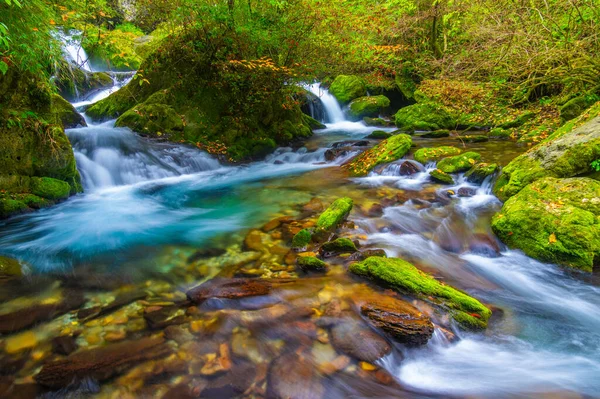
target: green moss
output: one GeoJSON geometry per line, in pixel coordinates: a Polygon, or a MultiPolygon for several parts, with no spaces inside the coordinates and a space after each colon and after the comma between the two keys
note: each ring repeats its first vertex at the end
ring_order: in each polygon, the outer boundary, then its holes
{"type": "Polygon", "coordinates": [[[574,98],[569,101],[559,108],[561,120],[564,121],[568,121],[573,119],[581,115],[585,110],[593,105],[597,100],[597,96],[593,95],[583,95],[574,98]]]}
{"type": "Polygon", "coordinates": [[[486,177],[493,175],[499,168],[498,164],[494,163],[490,164],[486,163],[478,163],[469,170],[465,174],[467,181],[478,184],[480,184],[484,181],[486,177]]]}
{"type": "MultiPolygon", "coordinates": [[[[138,101],[138,96],[142,96],[144,92],[140,92],[130,83],[116,92],[111,94],[110,96],[95,103],[86,109],[86,115],[95,120],[104,120],[116,118],[134,106],[138,101]]],[[[144,99],[148,97],[143,97],[144,99]]]]}
{"type": "Polygon", "coordinates": [[[392,136],[391,134],[381,130],[376,130],[366,137],[368,139],[386,139],[392,136]]]}
{"type": "Polygon", "coordinates": [[[0,256],[0,276],[22,276],[22,266],[20,262],[15,259],[10,258],[2,256],[0,256]]]}
{"type": "Polygon", "coordinates": [[[31,191],[34,195],[51,200],[58,200],[68,198],[71,191],[69,184],[63,181],[48,177],[44,177],[40,178],[36,177],[31,177],[31,191]]]}
{"type": "Polygon", "coordinates": [[[384,127],[395,126],[395,125],[392,121],[386,120],[382,118],[375,118],[365,117],[364,116],[363,121],[367,126],[382,126],[384,127]]]}
{"type": "Polygon", "coordinates": [[[469,170],[473,166],[478,163],[481,158],[480,154],[475,152],[467,152],[462,154],[451,157],[445,158],[438,162],[437,167],[441,170],[446,173],[457,173],[469,170]]]}
{"type": "Polygon", "coordinates": [[[297,264],[303,271],[308,272],[312,271],[313,272],[323,272],[327,270],[327,266],[324,262],[317,258],[312,256],[299,256],[297,259],[297,264]]]}
{"type": "Polygon", "coordinates": [[[591,272],[600,257],[600,182],[587,178],[556,179],[547,177],[539,180],[527,186],[506,201],[502,209],[492,220],[492,228],[501,240],[511,247],[520,249],[528,255],[543,261],[555,263],[591,272]]]}
{"type": "Polygon", "coordinates": [[[317,221],[315,233],[318,234],[330,232],[334,231],[347,217],[352,209],[353,205],[353,200],[347,197],[343,197],[336,200],[322,213],[317,221]]]}
{"type": "Polygon", "coordinates": [[[386,108],[390,106],[390,100],[382,94],[377,96],[370,96],[355,98],[349,105],[349,114],[352,119],[359,120],[365,117],[375,117],[386,108]]]}
{"type": "Polygon", "coordinates": [[[65,62],[64,64],[59,64],[57,77],[54,81],[60,95],[70,100],[77,100],[96,90],[113,87],[114,83],[112,78],[108,73],[102,72],[88,72],[73,66],[65,62]]]}
{"type": "Polygon", "coordinates": [[[420,137],[427,138],[440,138],[449,137],[450,135],[450,131],[446,129],[442,129],[434,131],[425,133],[420,135],[420,137]]]}
{"type": "Polygon", "coordinates": [[[312,129],[322,129],[327,128],[325,127],[327,126],[308,115],[304,114],[303,117],[307,125],[312,129]]]}
{"type": "Polygon", "coordinates": [[[300,231],[293,237],[292,243],[292,247],[295,248],[305,248],[311,241],[312,234],[310,230],[306,229],[304,229],[300,231]]]}
{"type": "Polygon", "coordinates": [[[535,118],[536,116],[535,112],[530,111],[526,111],[519,115],[518,117],[511,121],[500,124],[498,127],[503,129],[507,129],[516,128],[521,126],[527,122],[535,118]]]}
{"type": "Polygon", "coordinates": [[[439,146],[441,147],[426,148],[422,148],[418,150],[414,153],[414,159],[418,162],[424,165],[430,162],[437,161],[449,156],[457,155],[461,153],[461,150],[458,148],[450,146],[439,146]]]}
{"type": "Polygon", "coordinates": [[[494,187],[494,194],[504,201],[517,193],[526,186],[543,177],[572,177],[592,172],[591,162],[600,158],[600,130],[597,117],[600,113],[600,103],[598,103],[577,118],[568,122],[543,141],[525,153],[517,157],[504,168],[494,187]]]}
{"type": "Polygon", "coordinates": [[[397,127],[401,130],[409,132],[420,131],[434,131],[442,129],[452,129],[456,126],[456,122],[443,106],[428,102],[426,103],[419,103],[402,108],[395,114],[395,122],[397,127]]]}
{"type": "Polygon", "coordinates": [[[445,184],[449,184],[451,185],[455,183],[454,180],[451,175],[448,174],[444,172],[439,169],[436,169],[430,172],[430,174],[431,178],[438,182],[445,184]]]}
{"type": "Polygon", "coordinates": [[[355,244],[350,239],[346,238],[338,238],[333,241],[328,242],[323,245],[322,249],[327,252],[338,253],[352,253],[357,251],[355,244]]]}
{"type": "Polygon", "coordinates": [[[57,94],[52,94],[52,121],[59,123],[65,128],[74,128],[78,126],[87,126],[85,120],[75,109],[69,102],[57,94]]]}
{"type": "Polygon", "coordinates": [[[24,194],[22,198],[22,202],[24,202],[29,208],[36,209],[40,209],[47,206],[51,204],[51,202],[50,201],[33,194],[24,194]]]}
{"type": "Polygon", "coordinates": [[[510,138],[511,134],[511,131],[507,129],[499,128],[492,128],[489,134],[489,138],[494,139],[506,139],[510,138]]]}
{"type": "Polygon", "coordinates": [[[486,328],[492,312],[476,299],[456,289],[437,280],[433,277],[421,271],[411,264],[401,259],[393,258],[370,257],[364,261],[350,265],[349,270],[355,274],[369,278],[404,293],[415,295],[423,299],[432,301],[449,310],[452,317],[464,327],[472,329],[486,328]]]}
{"type": "Polygon", "coordinates": [[[6,218],[15,214],[17,214],[28,210],[28,206],[22,201],[9,198],[0,198],[0,218],[6,218]]]}
{"type": "Polygon", "coordinates": [[[346,166],[351,176],[365,176],[374,168],[379,165],[391,162],[401,158],[408,152],[412,144],[412,138],[405,134],[397,134],[381,142],[377,145],[361,154],[348,164],[346,166]]]}
{"type": "Polygon", "coordinates": [[[346,104],[356,98],[365,96],[367,93],[365,82],[359,77],[351,75],[338,75],[329,88],[330,93],[335,96],[338,101],[342,104],[346,104]]]}
{"type": "Polygon", "coordinates": [[[132,108],[119,117],[115,123],[116,127],[127,127],[139,133],[155,136],[172,135],[181,135],[184,129],[184,123],[181,116],[178,115],[173,108],[165,104],[147,103],[143,103],[132,108]]]}
{"type": "Polygon", "coordinates": [[[467,143],[475,143],[486,142],[490,139],[485,135],[466,135],[458,138],[458,139],[467,143]]]}

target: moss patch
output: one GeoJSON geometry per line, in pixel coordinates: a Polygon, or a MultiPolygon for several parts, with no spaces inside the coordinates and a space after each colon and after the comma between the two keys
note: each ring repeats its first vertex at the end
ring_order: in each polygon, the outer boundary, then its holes
{"type": "Polygon", "coordinates": [[[34,195],[51,200],[59,200],[67,198],[70,194],[71,188],[68,183],[63,181],[48,177],[44,177],[40,178],[36,177],[31,177],[31,191],[34,195]]]}
{"type": "Polygon", "coordinates": [[[595,263],[600,260],[600,182],[587,178],[571,178],[567,179],[543,178],[525,187],[507,201],[499,213],[492,219],[492,228],[501,240],[511,247],[520,249],[530,256],[543,261],[555,263],[591,272],[595,263]]]}
{"type": "Polygon", "coordinates": [[[333,241],[325,243],[322,247],[323,251],[334,253],[352,253],[357,251],[355,244],[350,239],[346,238],[338,238],[333,241]]]}
{"type": "Polygon", "coordinates": [[[299,256],[297,259],[297,264],[300,269],[306,272],[325,272],[327,269],[327,265],[321,260],[315,257],[311,256],[299,256]]]}
{"type": "Polygon", "coordinates": [[[364,80],[359,77],[351,75],[338,75],[329,88],[330,93],[335,96],[338,101],[342,104],[345,104],[359,97],[364,97],[367,93],[367,89],[364,80]]]}
{"type": "Polygon", "coordinates": [[[310,230],[306,229],[304,229],[295,234],[293,238],[292,243],[292,247],[297,249],[301,248],[305,248],[311,241],[312,234],[310,230]]]}
{"type": "Polygon", "coordinates": [[[400,130],[408,132],[421,131],[434,131],[442,129],[452,129],[456,127],[456,122],[444,108],[438,105],[431,103],[419,103],[402,108],[395,114],[395,121],[396,125],[400,130]]]}
{"type": "Polygon", "coordinates": [[[455,183],[454,180],[451,175],[448,174],[439,169],[436,169],[430,172],[430,174],[431,178],[436,181],[444,184],[448,184],[451,185],[455,183]]]}
{"type": "Polygon", "coordinates": [[[322,213],[317,221],[315,233],[320,234],[334,231],[347,217],[351,211],[353,206],[353,200],[347,197],[343,197],[336,200],[322,213]]]}
{"type": "Polygon", "coordinates": [[[390,106],[390,100],[386,97],[382,95],[376,96],[370,96],[362,97],[352,100],[349,106],[349,114],[351,118],[355,120],[359,120],[365,117],[373,117],[378,116],[381,111],[390,106]]]}
{"type": "Polygon", "coordinates": [[[418,150],[414,153],[414,159],[418,162],[424,165],[430,162],[437,161],[449,156],[457,155],[463,152],[458,148],[450,146],[439,146],[441,147],[426,148],[422,148],[418,150]]]}
{"type": "Polygon", "coordinates": [[[411,264],[401,259],[393,258],[370,257],[363,261],[350,265],[349,270],[358,275],[369,278],[404,293],[415,295],[426,300],[432,300],[439,305],[449,310],[452,317],[465,328],[474,329],[487,328],[487,322],[491,315],[491,311],[477,300],[463,292],[441,282],[421,271],[411,264]]]}
{"type": "Polygon", "coordinates": [[[439,169],[446,173],[457,173],[469,170],[473,166],[479,161],[481,157],[479,153],[473,152],[466,152],[466,153],[442,159],[437,165],[439,169]]]}
{"type": "Polygon", "coordinates": [[[494,163],[490,164],[486,163],[479,163],[474,166],[468,171],[465,174],[467,181],[478,184],[481,184],[487,177],[492,175],[497,172],[499,168],[498,164],[494,163]]]}
{"type": "Polygon", "coordinates": [[[365,176],[374,168],[379,165],[391,162],[401,158],[408,152],[412,144],[412,138],[405,134],[397,134],[381,142],[377,145],[361,154],[344,167],[349,171],[351,176],[365,176]]]}

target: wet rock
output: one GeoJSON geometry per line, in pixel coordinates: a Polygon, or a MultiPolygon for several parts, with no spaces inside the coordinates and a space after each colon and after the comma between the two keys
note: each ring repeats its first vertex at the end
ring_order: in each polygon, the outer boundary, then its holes
{"type": "Polygon", "coordinates": [[[138,300],[146,298],[148,294],[143,290],[133,290],[133,291],[122,293],[117,296],[113,301],[103,307],[97,306],[90,308],[81,309],[78,313],[78,318],[81,319],[89,320],[104,316],[120,308],[138,300]]]}
{"type": "Polygon", "coordinates": [[[479,163],[471,168],[470,170],[465,173],[465,177],[467,181],[476,184],[482,184],[485,179],[489,176],[493,175],[499,168],[498,164],[479,163]]]}
{"type": "Polygon", "coordinates": [[[298,266],[302,271],[307,272],[327,272],[327,267],[326,263],[319,259],[313,256],[299,256],[296,261],[298,266]]]}
{"type": "Polygon", "coordinates": [[[214,398],[218,399],[235,397],[244,393],[253,383],[256,376],[256,367],[253,363],[246,361],[237,361],[226,374],[220,376],[214,379],[209,380],[207,384],[200,394],[200,398],[214,398]]]}
{"type": "Polygon", "coordinates": [[[427,138],[441,138],[448,137],[450,136],[450,132],[449,130],[441,129],[442,130],[438,130],[424,133],[420,135],[420,137],[427,138]]]}
{"type": "Polygon", "coordinates": [[[75,337],[70,335],[68,336],[63,336],[55,337],[52,341],[53,352],[57,354],[63,355],[67,356],[76,351],[78,348],[75,337]]]}
{"type": "Polygon", "coordinates": [[[302,211],[305,213],[309,213],[310,214],[314,213],[321,212],[325,209],[323,202],[319,199],[315,197],[313,197],[309,202],[302,207],[302,211]]]}
{"type": "Polygon", "coordinates": [[[347,238],[342,237],[326,243],[321,247],[322,252],[330,254],[353,253],[357,251],[356,244],[351,240],[347,238]]]}
{"type": "Polygon", "coordinates": [[[265,224],[261,229],[263,232],[267,233],[281,226],[282,223],[288,222],[292,220],[292,218],[288,216],[286,216],[282,217],[276,218],[265,224]]]}
{"type": "Polygon", "coordinates": [[[146,309],[144,313],[144,317],[150,329],[162,329],[169,326],[175,325],[182,324],[187,321],[185,316],[179,307],[175,306],[167,306],[165,307],[161,307],[158,309],[146,309]]]}
{"type": "Polygon", "coordinates": [[[473,253],[481,255],[492,258],[500,257],[500,247],[496,239],[486,234],[475,234],[470,243],[469,244],[469,250],[473,253]]]}
{"type": "Polygon", "coordinates": [[[194,338],[193,334],[190,333],[188,329],[182,327],[177,325],[171,325],[166,327],[164,331],[165,337],[176,342],[180,345],[193,340],[194,338]]]}
{"type": "Polygon", "coordinates": [[[443,205],[445,205],[449,204],[452,200],[451,194],[446,190],[437,190],[434,195],[435,196],[435,200],[443,205]]]}
{"type": "Polygon", "coordinates": [[[446,157],[460,154],[461,150],[458,148],[450,146],[439,146],[441,147],[426,148],[422,148],[417,150],[414,154],[414,160],[424,165],[430,162],[438,161],[446,157]]]}
{"type": "Polygon", "coordinates": [[[217,257],[222,255],[226,253],[226,250],[221,248],[210,248],[206,249],[202,249],[197,251],[193,254],[187,259],[187,263],[193,263],[199,260],[208,258],[217,257]]]}
{"type": "Polygon", "coordinates": [[[467,143],[476,143],[485,142],[489,141],[489,138],[485,135],[467,135],[457,138],[467,143]]]}
{"type": "Polygon", "coordinates": [[[310,360],[309,355],[304,355],[293,352],[279,357],[273,360],[269,368],[267,380],[267,398],[278,399],[285,399],[289,398],[300,399],[318,399],[322,398],[325,390],[322,380],[316,368],[310,360]]]}
{"type": "Polygon", "coordinates": [[[422,169],[419,165],[410,161],[406,161],[401,164],[399,171],[400,176],[408,176],[419,173],[422,169]]]}
{"type": "Polygon", "coordinates": [[[369,141],[365,140],[361,140],[352,143],[352,146],[357,147],[366,147],[370,145],[369,141]]]}
{"type": "Polygon", "coordinates": [[[457,173],[466,171],[472,168],[476,164],[480,161],[481,157],[480,153],[474,152],[467,152],[462,154],[450,157],[445,158],[437,163],[437,168],[442,171],[449,174],[452,173],[457,173]]]}
{"type": "Polygon", "coordinates": [[[268,295],[271,292],[272,284],[269,280],[263,279],[233,278],[232,279],[218,278],[213,278],[200,285],[189,290],[186,294],[189,300],[199,305],[210,298],[231,299],[239,299],[249,297],[268,295]]]}
{"type": "Polygon", "coordinates": [[[58,316],[81,306],[86,301],[81,292],[67,290],[63,292],[63,298],[59,303],[53,304],[45,304],[33,305],[29,307],[0,315],[0,333],[6,333],[15,332],[31,326],[37,323],[53,319],[58,316]]]}
{"type": "Polygon", "coordinates": [[[293,238],[292,243],[292,248],[298,249],[302,248],[306,248],[310,243],[312,238],[312,234],[310,230],[308,229],[303,229],[297,233],[293,238]]]}
{"type": "Polygon", "coordinates": [[[367,216],[372,217],[381,217],[383,214],[383,206],[380,204],[374,204],[368,209],[367,214],[367,216]]]}
{"type": "Polygon", "coordinates": [[[401,387],[386,371],[380,369],[369,373],[363,372],[357,375],[357,373],[344,372],[336,374],[330,381],[325,397],[330,398],[381,398],[410,399],[416,398],[414,392],[408,392],[401,387]]]}
{"type": "Polygon", "coordinates": [[[249,329],[254,329],[270,325],[280,325],[278,324],[294,321],[300,319],[309,317],[314,314],[314,310],[311,307],[305,306],[296,307],[285,304],[277,304],[266,308],[254,311],[242,311],[238,314],[232,315],[240,324],[249,329]]]}
{"type": "Polygon", "coordinates": [[[366,249],[359,252],[357,252],[352,255],[348,258],[351,261],[361,261],[366,259],[372,256],[387,257],[385,250],[381,249],[366,249]]]}
{"type": "Polygon", "coordinates": [[[315,235],[317,239],[321,239],[333,231],[347,218],[351,211],[353,206],[353,200],[347,197],[343,197],[336,200],[321,214],[316,223],[315,235]]]}
{"type": "Polygon", "coordinates": [[[447,173],[446,173],[439,169],[434,170],[430,172],[430,177],[436,182],[448,185],[452,185],[455,183],[453,177],[447,173]]]}
{"type": "Polygon", "coordinates": [[[330,331],[331,343],[338,351],[359,360],[372,363],[391,352],[391,345],[381,336],[368,327],[363,322],[355,320],[343,320],[332,327],[330,331]]]}
{"type": "Polygon", "coordinates": [[[243,245],[243,250],[247,251],[268,252],[268,248],[266,246],[266,242],[270,241],[269,235],[257,229],[254,229],[249,232],[245,238],[243,245]]]}
{"type": "Polygon", "coordinates": [[[23,275],[22,274],[22,264],[18,260],[2,256],[0,256],[0,278],[19,276],[23,275]]]}
{"type": "Polygon", "coordinates": [[[349,163],[345,167],[349,172],[351,176],[356,177],[366,176],[372,170],[379,165],[392,162],[401,158],[408,152],[412,144],[412,140],[410,136],[405,134],[398,134],[384,140],[377,145],[367,150],[355,158],[349,163]]]}
{"type": "Polygon", "coordinates": [[[391,134],[381,130],[376,130],[367,136],[365,137],[368,139],[386,139],[392,136],[391,135],[391,134]]]}
{"type": "Polygon", "coordinates": [[[359,306],[360,312],[372,326],[385,332],[388,336],[401,343],[412,346],[417,346],[426,344],[431,337],[434,330],[433,325],[428,316],[424,314],[407,302],[391,296],[372,293],[371,295],[359,297],[355,299],[355,303],[359,306]]]}
{"type": "Polygon", "coordinates": [[[144,338],[136,341],[127,341],[93,349],[77,352],[64,359],[56,360],[45,364],[40,371],[34,378],[39,384],[54,389],[63,388],[88,378],[92,378],[98,381],[106,380],[141,362],[165,356],[171,352],[163,338],[144,338]]]}
{"type": "MultiPolygon", "coordinates": [[[[0,355],[0,376],[11,375],[15,374],[20,370],[21,370],[28,360],[27,356],[18,356],[0,355]]],[[[0,397],[4,397],[1,394],[0,397]]]]}
{"type": "Polygon", "coordinates": [[[472,197],[476,195],[477,191],[477,190],[471,187],[462,187],[458,189],[457,194],[460,197],[472,197]]]}
{"type": "Polygon", "coordinates": [[[112,291],[130,282],[130,277],[119,274],[120,275],[105,274],[99,273],[89,268],[81,268],[73,273],[64,273],[52,275],[52,277],[56,278],[62,281],[62,285],[65,287],[74,289],[89,290],[112,291]]]}

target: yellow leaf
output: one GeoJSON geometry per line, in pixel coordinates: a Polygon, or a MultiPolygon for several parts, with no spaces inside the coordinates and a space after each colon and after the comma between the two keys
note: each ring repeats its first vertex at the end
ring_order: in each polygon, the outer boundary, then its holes
{"type": "Polygon", "coordinates": [[[552,244],[557,242],[556,236],[553,232],[549,237],[549,243],[552,244]]]}

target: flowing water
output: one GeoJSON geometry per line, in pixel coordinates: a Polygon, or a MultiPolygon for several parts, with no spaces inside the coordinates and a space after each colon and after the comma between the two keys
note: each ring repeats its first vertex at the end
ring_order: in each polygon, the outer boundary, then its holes
{"type": "MultiPolygon", "coordinates": [[[[4,312],[53,302],[61,284],[81,289],[91,305],[103,306],[131,287],[145,287],[147,299],[126,305],[112,314],[84,323],[68,314],[0,340],[22,342],[26,333],[36,336],[28,351],[8,351],[11,358],[25,358],[26,363],[14,375],[24,384],[52,354],[48,342],[55,337],[78,331],[76,342],[83,350],[126,337],[130,339],[149,334],[141,316],[148,308],[180,303],[183,291],[211,277],[256,276],[291,278],[298,276],[288,247],[291,233],[314,222],[313,205],[326,204],[343,195],[354,198],[353,226],[346,226],[342,234],[358,238],[363,248],[383,248],[389,256],[401,257],[494,307],[494,315],[486,332],[472,333],[461,331],[422,301],[412,301],[420,310],[430,313],[437,327],[433,338],[422,348],[395,346],[393,352],[376,363],[392,377],[391,381],[335,351],[318,323],[284,323],[281,317],[252,316],[272,301],[293,308],[306,306],[323,310],[337,301],[348,303],[372,287],[347,275],[345,259],[331,258],[331,270],[326,276],[300,278],[282,288],[275,296],[232,306],[218,301],[185,311],[196,338],[176,349],[186,364],[180,368],[163,365],[160,370],[141,366],[116,379],[74,387],[80,392],[106,397],[160,397],[180,382],[194,384],[194,374],[214,382],[212,375],[188,353],[197,353],[208,365],[212,360],[196,347],[201,343],[216,343],[223,358],[222,343],[227,342],[239,367],[241,357],[253,363],[255,384],[245,392],[250,397],[264,397],[266,367],[270,386],[297,370],[307,382],[294,390],[305,397],[600,397],[600,289],[595,283],[501,247],[499,254],[488,221],[502,205],[491,193],[491,180],[475,186],[458,175],[456,187],[443,187],[429,182],[428,173],[436,164],[418,165],[418,173],[402,177],[398,161],[364,178],[347,179],[339,166],[361,150],[355,145],[376,128],[348,121],[334,97],[316,84],[308,88],[322,100],[326,113],[325,127],[301,148],[281,148],[263,161],[241,166],[222,165],[213,157],[193,147],[144,139],[127,129],[114,127],[114,121],[67,130],[86,192],[54,207],[0,222],[0,254],[15,257],[29,264],[27,283],[4,283],[0,292],[4,312]],[[289,374],[268,364],[289,356],[295,366],[289,374]],[[447,191],[470,190],[470,197],[446,196],[447,191]],[[344,147],[348,149],[328,158],[328,150],[344,147]],[[274,227],[254,231],[274,219],[274,227]],[[232,328],[228,320],[242,325],[232,328]]],[[[480,152],[484,160],[504,164],[524,150],[509,142],[468,143],[468,149],[480,152]]],[[[455,139],[414,138],[416,146],[459,145],[455,139]]],[[[76,106],[102,99],[110,90],[76,106]]]]}

